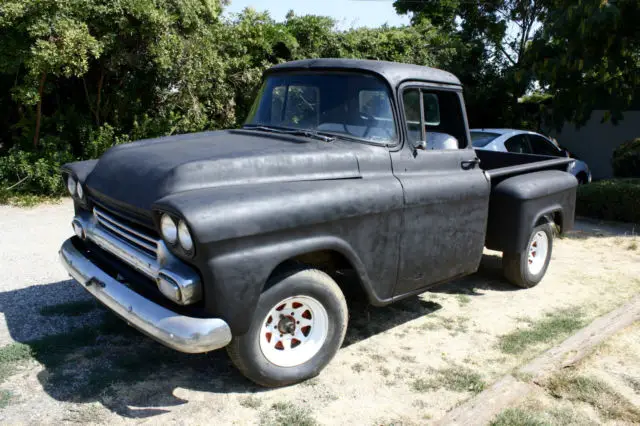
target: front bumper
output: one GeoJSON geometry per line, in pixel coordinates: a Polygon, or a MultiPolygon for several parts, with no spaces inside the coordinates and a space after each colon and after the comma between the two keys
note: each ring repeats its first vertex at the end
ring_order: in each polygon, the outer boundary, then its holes
{"type": "Polygon", "coordinates": [[[211,351],[226,346],[231,340],[231,332],[227,323],[221,319],[215,318],[196,318],[180,315],[155,303],[143,297],[109,275],[97,266],[74,246],[72,239],[64,241],[59,253],[61,262],[71,276],[81,284],[86,290],[107,307],[134,327],[161,343],[180,352],[191,353],[199,353],[211,351]]]}

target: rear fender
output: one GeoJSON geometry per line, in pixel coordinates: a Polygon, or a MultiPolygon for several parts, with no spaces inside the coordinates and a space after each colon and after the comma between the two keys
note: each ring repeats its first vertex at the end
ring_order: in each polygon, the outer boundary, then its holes
{"type": "Polygon", "coordinates": [[[489,216],[485,246],[492,250],[507,252],[518,252],[525,249],[532,229],[542,220],[546,217],[550,217],[558,223],[563,232],[572,229],[574,221],[577,181],[573,175],[561,171],[549,170],[515,176],[504,180],[497,184],[492,190],[490,201],[489,216]]]}

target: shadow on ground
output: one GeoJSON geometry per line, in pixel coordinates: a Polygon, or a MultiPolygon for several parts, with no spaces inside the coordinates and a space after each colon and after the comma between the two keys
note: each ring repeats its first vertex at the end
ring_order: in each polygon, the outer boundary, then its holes
{"type": "Polygon", "coordinates": [[[471,296],[479,296],[483,295],[482,290],[505,291],[516,291],[521,289],[511,284],[504,278],[502,270],[502,259],[500,255],[488,254],[484,254],[482,258],[478,272],[474,274],[440,285],[436,286],[428,291],[432,293],[463,294],[471,296]]]}
{"type": "MultiPolygon", "coordinates": [[[[75,301],[71,303],[61,303],[60,298],[53,296],[75,285],[69,280],[7,292],[0,293],[0,309],[4,313],[10,333],[15,341],[22,341],[31,356],[45,367],[37,376],[45,392],[58,401],[84,403],[97,401],[113,412],[128,418],[146,418],[167,412],[167,407],[188,403],[174,394],[176,388],[212,393],[253,393],[265,390],[244,378],[234,367],[223,349],[206,354],[183,354],[167,348],[141,334],[91,299],[74,293],[75,301]],[[68,324],[64,330],[57,330],[45,336],[30,340],[24,337],[34,334],[27,331],[43,326],[49,330],[54,329],[56,321],[68,324]],[[71,309],[82,308],[83,313],[79,315],[71,309]]],[[[363,301],[349,299],[350,323],[344,345],[348,346],[442,308],[439,304],[426,301],[414,296],[389,306],[376,308],[363,301]]]]}

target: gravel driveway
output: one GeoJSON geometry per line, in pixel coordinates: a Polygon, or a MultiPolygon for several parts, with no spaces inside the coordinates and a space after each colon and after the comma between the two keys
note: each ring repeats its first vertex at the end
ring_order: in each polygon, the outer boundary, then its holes
{"type": "Polygon", "coordinates": [[[500,275],[500,254],[486,251],[481,272],[385,308],[375,308],[353,301],[346,343],[328,368],[318,377],[300,385],[274,390],[260,389],[237,374],[222,350],[202,355],[185,355],[171,351],[130,329],[92,301],[77,284],[71,282],[57,260],[57,250],[64,239],[71,234],[72,203],[68,201],[31,208],[0,207],[0,423],[112,423],[135,422],[245,424],[422,424],[437,418],[506,373],[567,336],[602,313],[612,310],[640,291],[640,238],[629,234],[629,229],[582,221],[572,235],[555,241],[553,260],[545,279],[534,289],[519,290],[507,285],[500,275]]]}

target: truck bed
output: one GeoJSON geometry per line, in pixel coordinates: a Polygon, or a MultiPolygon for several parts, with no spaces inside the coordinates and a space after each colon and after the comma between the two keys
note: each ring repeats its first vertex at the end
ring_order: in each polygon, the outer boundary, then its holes
{"type": "Polygon", "coordinates": [[[505,178],[531,172],[547,170],[554,170],[567,171],[569,164],[574,160],[570,158],[545,156],[541,155],[511,153],[476,149],[476,155],[481,161],[480,166],[489,176],[493,186],[505,178]]]}

